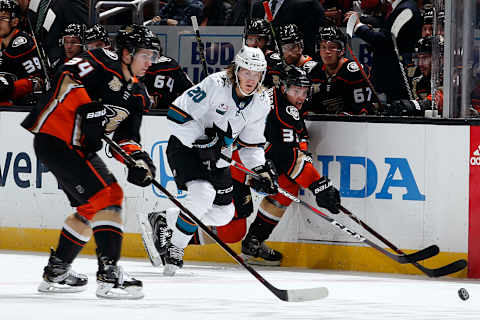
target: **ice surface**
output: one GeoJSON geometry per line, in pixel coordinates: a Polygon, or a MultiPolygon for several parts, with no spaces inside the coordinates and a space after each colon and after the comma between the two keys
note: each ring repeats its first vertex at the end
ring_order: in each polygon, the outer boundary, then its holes
{"type": "Polygon", "coordinates": [[[423,319],[441,320],[480,319],[480,282],[473,280],[465,280],[448,278],[434,279],[418,276],[410,276],[282,268],[256,268],[262,276],[278,288],[285,289],[327,286],[331,294],[327,298],[315,301],[295,303],[281,301],[240,266],[232,264],[211,264],[187,263],[175,277],[162,277],[162,268],[154,268],[145,260],[123,259],[120,263],[129,273],[144,282],[145,299],[133,301],[115,301],[98,299],[95,295],[95,284],[96,260],[92,257],[79,257],[74,263],[74,270],[88,274],[90,283],[86,292],[69,294],[40,294],[36,290],[41,278],[42,270],[48,259],[47,254],[24,253],[0,251],[0,319],[23,319],[36,320],[45,319],[92,320],[101,319],[118,320],[129,319],[169,320],[190,319],[194,320],[229,319],[346,319],[350,320],[423,319]],[[470,293],[470,300],[460,301],[457,292],[463,286],[470,293]]]}

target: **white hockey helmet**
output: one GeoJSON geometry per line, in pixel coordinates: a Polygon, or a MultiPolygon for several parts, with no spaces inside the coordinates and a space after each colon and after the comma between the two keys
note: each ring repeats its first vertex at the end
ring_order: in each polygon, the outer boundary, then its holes
{"type": "Polygon", "coordinates": [[[266,73],[267,63],[265,59],[264,55],[261,49],[245,46],[244,45],[236,55],[234,60],[235,66],[235,76],[237,84],[242,94],[246,96],[252,95],[256,89],[251,92],[252,93],[247,94],[241,90],[239,83],[238,76],[238,71],[240,67],[245,69],[262,73],[261,79],[257,85],[257,88],[260,87],[263,82],[266,73]]]}

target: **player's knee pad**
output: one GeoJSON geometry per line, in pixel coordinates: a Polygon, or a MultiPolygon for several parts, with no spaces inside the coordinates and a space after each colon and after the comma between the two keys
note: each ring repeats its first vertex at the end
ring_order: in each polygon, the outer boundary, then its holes
{"type": "Polygon", "coordinates": [[[205,214],[202,220],[203,223],[210,226],[220,226],[228,224],[232,219],[235,213],[235,209],[232,202],[230,204],[225,206],[221,206],[213,205],[211,209],[205,214]]]}
{"type": "Polygon", "coordinates": [[[77,207],[77,213],[84,217],[88,220],[92,220],[96,213],[101,210],[107,208],[112,207],[121,208],[122,203],[123,199],[123,192],[119,184],[115,182],[103,189],[98,192],[89,199],[87,203],[77,207]]]}
{"type": "Polygon", "coordinates": [[[242,240],[246,233],[247,229],[246,218],[242,218],[238,219],[235,219],[226,225],[216,227],[218,237],[222,240],[227,243],[235,243],[242,240]]]}
{"type": "Polygon", "coordinates": [[[185,207],[195,214],[196,217],[200,219],[203,217],[212,206],[216,195],[216,191],[210,182],[202,180],[195,180],[187,183],[188,193],[185,200],[185,207]]]}

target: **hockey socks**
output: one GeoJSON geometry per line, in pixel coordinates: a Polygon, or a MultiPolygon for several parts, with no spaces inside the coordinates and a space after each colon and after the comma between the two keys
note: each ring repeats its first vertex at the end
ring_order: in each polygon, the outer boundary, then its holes
{"type": "Polygon", "coordinates": [[[93,232],[97,246],[97,251],[103,256],[105,256],[114,261],[118,261],[120,258],[123,236],[123,227],[120,225],[113,222],[102,221],[98,224],[93,226],[93,232]]]}
{"type": "Polygon", "coordinates": [[[257,239],[261,242],[265,241],[270,235],[280,220],[280,218],[272,215],[262,210],[260,207],[255,219],[250,226],[247,237],[255,235],[257,239]]]}
{"type": "Polygon", "coordinates": [[[73,261],[89,240],[89,238],[81,235],[67,225],[63,225],[65,226],[62,228],[56,252],[56,256],[64,262],[70,264],[73,262],[73,261]]]}

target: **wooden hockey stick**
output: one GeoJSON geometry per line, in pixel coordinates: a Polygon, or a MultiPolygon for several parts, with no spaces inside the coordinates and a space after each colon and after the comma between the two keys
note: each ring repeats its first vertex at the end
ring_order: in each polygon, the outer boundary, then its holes
{"type": "MultiPolygon", "coordinates": [[[[200,229],[201,229],[220,246],[235,260],[249,272],[271,292],[281,300],[291,302],[298,302],[322,299],[328,296],[328,290],[326,287],[322,287],[302,289],[288,289],[286,290],[277,288],[270,283],[264,278],[254,269],[249,265],[245,263],[242,257],[241,257],[205,225],[190,211],[186,208],[164,187],[155,179],[151,183],[168,197],[178,208],[197,224],[200,229]]],[[[129,155],[115,142],[105,135],[103,139],[109,146],[123,158],[128,167],[135,166],[135,160],[129,155]]]]}
{"type": "Polygon", "coordinates": [[[414,99],[403,65],[401,61],[398,47],[397,42],[397,38],[400,31],[407,22],[413,17],[413,13],[411,9],[405,9],[399,14],[392,25],[391,30],[392,39],[394,46],[394,50],[398,60],[399,66],[404,83],[406,89],[410,100],[414,99]]]}
{"type": "MultiPolygon", "coordinates": [[[[424,260],[438,254],[439,250],[438,246],[432,245],[426,248],[417,251],[411,254],[407,254],[403,253],[399,255],[391,253],[365,237],[350,229],[314,207],[279,187],[278,189],[279,193],[292,200],[302,205],[339,229],[343,231],[359,241],[364,243],[375,249],[395,261],[401,264],[411,263],[415,261],[424,260]]],[[[238,169],[255,178],[259,178],[259,175],[245,167],[240,163],[222,154],[221,153],[220,158],[230,163],[238,169]]]]}
{"type": "Polygon", "coordinates": [[[198,24],[196,16],[191,16],[191,18],[193,29],[195,33],[196,40],[198,44],[199,48],[200,59],[202,64],[202,67],[204,71],[206,78],[209,74],[207,64],[205,56],[205,47],[202,41],[200,36],[198,24]]]}

